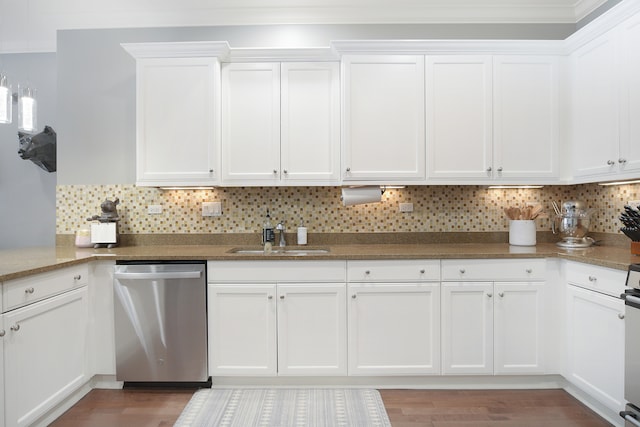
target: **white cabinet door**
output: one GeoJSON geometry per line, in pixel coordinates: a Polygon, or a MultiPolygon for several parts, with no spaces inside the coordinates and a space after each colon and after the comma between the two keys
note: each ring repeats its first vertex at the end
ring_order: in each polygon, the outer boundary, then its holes
{"type": "Polygon", "coordinates": [[[302,63],[281,63],[281,174],[282,182],[298,185],[320,183],[324,185],[338,184],[340,179],[339,171],[340,165],[340,99],[339,64],[330,62],[302,63]]]}
{"type": "Polygon", "coordinates": [[[619,80],[616,68],[617,60],[616,47],[614,35],[610,31],[584,46],[571,55],[571,71],[572,145],[573,172],[576,177],[607,174],[615,172],[618,162],[619,118],[618,90],[619,80]]]}
{"type": "Polygon", "coordinates": [[[403,284],[382,283],[368,284],[356,284],[352,283],[348,285],[349,315],[349,375],[401,375],[438,374],[440,370],[440,306],[439,283],[403,284]]]}
{"type": "Polygon", "coordinates": [[[544,372],[544,300],[544,292],[545,286],[543,282],[523,283],[515,282],[511,283],[494,283],[494,374],[506,374],[539,373],[544,372]]]}
{"type": "Polygon", "coordinates": [[[426,91],[427,109],[426,114],[428,179],[442,179],[453,178],[465,180],[487,179],[491,177],[492,157],[492,64],[490,56],[478,55],[468,56],[445,55],[441,56],[427,56],[426,77],[426,91]]]}
{"type": "Polygon", "coordinates": [[[276,327],[276,284],[240,284],[228,285],[216,284],[208,286],[209,365],[209,371],[212,376],[234,375],[263,376],[275,376],[277,368],[276,327]]]}
{"type": "Polygon", "coordinates": [[[611,409],[616,412],[624,409],[624,344],[625,334],[623,317],[624,313],[624,303],[621,299],[612,297],[574,286],[567,285],[567,372],[565,376],[568,380],[611,409]]]}
{"type": "Polygon", "coordinates": [[[217,58],[149,58],[137,60],[137,103],[136,184],[143,186],[186,185],[210,185],[219,183],[219,132],[220,66],[217,58]]]}
{"type": "Polygon", "coordinates": [[[278,346],[278,375],[347,375],[347,341],[346,284],[341,284],[279,284],[277,288],[278,346]]]}
{"type": "Polygon", "coordinates": [[[640,48],[640,16],[636,16],[621,25],[621,47],[620,51],[621,65],[620,69],[623,74],[621,79],[622,87],[620,91],[621,103],[621,124],[619,166],[622,173],[640,171],[640,120],[637,119],[640,115],[640,56],[638,52],[640,48]]]}
{"type": "Polygon", "coordinates": [[[273,183],[280,180],[280,63],[229,63],[222,66],[222,160],[223,181],[230,184],[273,183]]]}
{"type": "Polygon", "coordinates": [[[29,426],[41,416],[60,402],[88,380],[88,290],[84,287],[3,314],[6,333],[4,340],[5,400],[5,421],[8,426],[29,426]]]}
{"type": "Polygon", "coordinates": [[[493,374],[493,284],[484,282],[451,282],[442,284],[442,374],[493,374]]]}
{"type": "Polygon", "coordinates": [[[343,148],[342,165],[342,176],[345,181],[415,182],[425,180],[424,56],[418,55],[345,55],[342,60],[343,72],[343,117],[344,121],[342,143],[343,148]]]}
{"type": "MultiPolygon", "coordinates": [[[[4,315],[0,315],[0,413],[5,414],[5,396],[4,392],[5,388],[4,367],[4,346],[6,331],[4,324],[4,315]]],[[[0,427],[5,427],[5,415],[0,416],[0,427]]],[[[2,299],[0,296],[0,304],[2,299]]]]}
{"type": "Polygon", "coordinates": [[[493,165],[495,177],[507,180],[521,179],[548,178],[558,177],[557,165],[559,132],[558,118],[559,114],[559,65],[557,57],[511,55],[494,57],[493,135],[494,147],[494,156],[493,165]]]}

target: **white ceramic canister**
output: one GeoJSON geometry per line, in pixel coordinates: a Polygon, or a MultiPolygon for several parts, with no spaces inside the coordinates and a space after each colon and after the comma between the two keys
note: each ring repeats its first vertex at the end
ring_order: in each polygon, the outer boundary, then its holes
{"type": "Polygon", "coordinates": [[[534,220],[509,220],[509,244],[517,246],[532,246],[536,245],[536,225],[534,220]]]}

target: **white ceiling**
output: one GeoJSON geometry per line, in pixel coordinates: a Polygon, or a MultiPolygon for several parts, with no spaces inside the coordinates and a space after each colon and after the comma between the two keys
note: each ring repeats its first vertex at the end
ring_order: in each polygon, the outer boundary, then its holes
{"type": "Polygon", "coordinates": [[[0,0],[0,52],[43,51],[54,51],[56,29],[69,29],[221,25],[262,24],[298,24],[391,23],[395,24],[416,23],[575,23],[606,2],[606,0],[106,0],[0,0]]]}

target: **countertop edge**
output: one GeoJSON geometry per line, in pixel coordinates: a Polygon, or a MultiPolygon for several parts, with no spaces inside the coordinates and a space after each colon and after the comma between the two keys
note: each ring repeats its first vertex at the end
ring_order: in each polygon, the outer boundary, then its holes
{"type": "Polygon", "coordinates": [[[32,250],[0,251],[0,283],[11,280],[93,261],[129,261],[133,260],[150,261],[194,260],[211,261],[246,261],[269,260],[289,261],[310,260],[388,260],[411,259],[503,259],[556,258],[585,263],[603,267],[626,271],[631,263],[640,263],[640,256],[632,256],[628,248],[613,246],[599,246],[581,250],[565,250],[553,244],[542,244],[532,247],[515,247],[499,243],[482,244],[470,243],[458,244],[414,244],[342,245],[330,246],[328,254],[295,255],[269,254],[241,254],[233,253],[234,246],[201,246],[181,245],[124,247],[111,249],[81,249],[72,247],[42,248],[32,250]],[[12,256],[19,257],[12,261],[12,256]],[[21,262],[20,257],[27,258],[21,262]]]}

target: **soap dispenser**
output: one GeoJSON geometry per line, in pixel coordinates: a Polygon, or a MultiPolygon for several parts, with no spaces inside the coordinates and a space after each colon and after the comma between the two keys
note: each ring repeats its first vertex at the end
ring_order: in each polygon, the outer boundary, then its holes
{"type": "Polygon", "coordinates": [[[274,228],[270,217],[269,208],[267,211],[265,221],[263,226],[262,235],[262,243],[264,246],[264,251],[268,253],[271,252],[273,243],[275,242],[275,235],[274,228]]]}
{"type": "Polygon", "coordinates": [[[307,243],[307,227],[304,226],[303,220],[301,220],[300,225],[297,230],[297,244],[300,245],[306,245],[307,243]]]}

